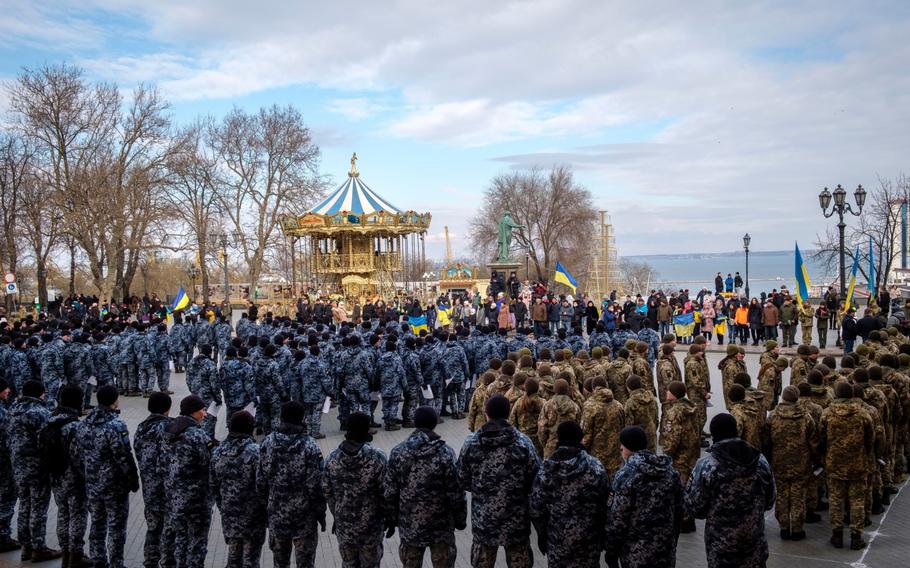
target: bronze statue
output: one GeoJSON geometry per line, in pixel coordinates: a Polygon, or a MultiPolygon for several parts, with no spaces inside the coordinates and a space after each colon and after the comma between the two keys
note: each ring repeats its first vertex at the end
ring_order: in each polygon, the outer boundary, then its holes
{"type": "Polygon", "coordinates": [[[509,211],[506,211],[500,220],[498,226],[498,253],[497,262],[509,262],[510,258],[510,249],[512,241],[512,233],[513,229],[524,229],[525,225],[518,224],[514,222],[509,211]]]}

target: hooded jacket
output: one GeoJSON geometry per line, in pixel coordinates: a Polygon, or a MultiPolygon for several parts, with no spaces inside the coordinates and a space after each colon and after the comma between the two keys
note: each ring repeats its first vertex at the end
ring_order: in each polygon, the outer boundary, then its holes
{"type": "Polygon", "coordinates": [[[43,401],[35,398],[22,396],[13,406],[7,419],[6,429],[15,482],[20,485],[30,485],[34,483],[46,483],[48,479],[47,471],[44,465],[39,443],[39,437],[51,418],[51,414],[43,401]]]}
{"type": "Polygon", "coordinates": [[[626,416],[624,406],[616,401],[611,390],[602,387],[595,389],[591,396],[584,404],[582,412],[580,425],[584,433],[583,444],[590,452],[610,472],[615,472],[622,464],[622,458],[619,448],[619,434],[626,422],[626,416]]]}
{"type": "Polygon", "coordinates": [[[163,440],[166,474],[164,487],[168,500],[168,511],[170,515],[196,514],[210,506],[209,482],[212,441],[210,437],[196,420],[189,416],[178,416],[164,429],[163,440]]]}
{"type": "Polygon", "coordinates": [[[695,518],[706,519],[705,534],[708,568],[716,568],[734,566],[745,568],[764,567],[768,557],[764,513],[773,506],[775,499],[775,483],[769,465],[761,453],[738,437],[717,442],[708,450],[709,455],[699,460],[687,489],[685,501],[687,509],[695,518]]]}
{"type": "Polygon", "coordinates": [[[852,399],[835,399],[822,414],[819,425],[819,439],[820,451],[824,453],[826,474],[831,478],[841,480],[862,480],[867,474],[866,467],[867,457],[874,451],[874,425],[869,414],[851,403],[852,399]]]}
{"type": "Polygon", "coordinates": [[[142,492],[145,508],[160,511],[165,510],[167,498],[164,486],[166,476],[164,442],[164,430],[171,422],[170,418],[161,414],[150,414],[145,420],[138,425],[134,437],[134,449],[137,460],[138,468],[142,484],[142,492]]]}
{"type": "Polygon", "coordinates": [[[599,461],[580,447],[568,446],[559,446],[550,458],[543,462],[535,479],[530,501],[531,516],[539,534],[547,535],[547,566],[560,567],[588,566],[592,559],[598,559],[603,546],[603,530],[610,487],[608,474],[599,461]]]}
{"type": "Polygon", "coordinates": [[[260,449],[253,437],[245,434],[231,433],[212,453],[209,482],[210,490],[221,516],[222,531],[226,539],[241,538],[249,539],[264,536],[266,526],[263,520],[266,516],[266,499],[259,491],[256,484],[259,471],[260,449]]]}
{"type": "Polygon", "coordinates": [[[78,434],[84,463],[87,496],[90,500],[105,499],[139,490],[139,477],[126,425],[119,415],[119,411],[107,407],[97,406],[84,420],[78,434]]]}
{"type": "Polygon", "coordinates": [[[386,505],[387,523],[398,527],[401,541],[409,546],[422,547],[446,541],[456,529],[466,528],[467,504],[464,491],[458,483],[455,452],[433,431],[418,428],[403,442],[394,447],[390,454],[384,485],[384,494],[386,505]]]}
{"type": "Polygon", "coordinates": [[[796,480],[807,479],[813,464],[817,461],[818,440],[816,424],[806,411],[796,403],[782,401],[768,417],[765,453],[768,457],[776,479],[796,480]]]}
{"type": "Polygon", "coordinates": [[[504,420],[490,420],[478,431],[468,436],[461,451],[458,462],[458,477],[461,487],[472,493],[471,512],[473,538],[479,543],[486,546],[509,546],[527,541],[530,533],[529,498],[539,462],[536,451],[531,441],[504,420]]]}
{"type": "Polygon", "coordinates": [[[556,450],[557,444],[556,431],[560,423],[567,421],[578,421],[581,414],[579,406],[567,395],[560,395],[556,394],[545,403],[538,419],[538,437],[544,449],[544,458],[548,458],[556,450]]]}
{"type": "Polygon", "coordinates": [[[260,469],[257,485],[267,497],[269,532],[279,538],[286,539],[304,536],[314,523],[325,520],[326,503],[321,484],[323,468],[323,458],[319,447],[303,426],[282,423],[277,430],[267,436],[260,446],[260,469]]]}
{"type": "Polygon", "coordinates": [[[608,557],[618,557],[625,568],[669,568],[675,566],[677,541],[683,513],[683,489],[678,472],[672,465],[669,456],[657,455],[647,450],[633,453],[616,475],[612,485],[613,494],[608,511],[605,536],[605,547],[608,557]]]}
{"type": "Polygon", "coordinates": [[[387,460],[385,453],[368,442],[360,443],[345,439],[330,455],[325,464],[325,471],[322,477],[322,488],[326,501],[334,519],[334,530],[341,546],[381,542],[385,516],[383,506],[383,480],[386,474],[387,460]]]}
{"type": "Polygon", "coordinates": [[[645,431],[648,441],[648,449],[653,452],[656,451],[658,416],[658,409],[657,402],[653,394],[646,388],[642,387],[631,392],[624,406],[626,417],[626,425],[629,426],[635,425],[639,426],[645,431]]]}

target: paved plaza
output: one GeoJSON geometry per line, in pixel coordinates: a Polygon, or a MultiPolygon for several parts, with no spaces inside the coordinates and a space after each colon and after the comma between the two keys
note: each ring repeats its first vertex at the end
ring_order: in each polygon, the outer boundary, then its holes
{"type": "MultiPolygon", "coordinates": [[[[863,551],[836,550],[827,543],[830,533],[826,511],[822,512],[823,522],[806,525],[808,539],[800,542],[782,542],[778,536],[779,529],[771,510],[766,515],[766,528],[771,554],[768,566],[781,568],[798,566],[802,568],[848,566],[855,568],[885,568],[907,566],[910,558],[910,493],[904,484],[884,514],[873,517],[873,524],[868,530],[869,547],[863,551]]],[[[145,527],[141,494],[132,494],[125,556],[128,567],[141,567],[145,527]]],[[[703,522],[698,520],[698,532],[679,536],[677,565],[685,568],[706,566],[703,538],[703,522]]],[[[226,547],[220,531],[220,519],[216,508],[213,515],[206,566],[223,567],[226,561],[226,547]]],[[[316,565],[325,568],[342,566],[335,538],[327,532],[320,534],[316,565]]],[[[122,415],[133,434],[138,423],[146,417],[146,398],[121,398],[122,415]]],[[[466,420],[448,420],[436,430],[458,452],[467,433],[466,420]]],[[[326,438],[318,442],[326,456],[344,439],[333,410],[324,422],[326,438]]],[[[388,453],[393,446],[406,438],[410,430],[395,432],[379,431],[373,443],[388,453]]],[[[468,529],[457,533],[458,554],[457,567],[469,567],[470,523],[468,529]]],[[[400,567],[397,554],[398,538],[397,533],[393,538],[385,540],[385,551],[381,567],[400,567]]],[[[188,393],[183,374],[172,375],[175,409],[180,398],[188,393]]],[[[723,355],[712,351],[708,356],[715,391],[719,388],[720,375],[715,366],[723,355]]],[[[56,510],[52,501],[48,524],[48,545],[56,546],[55,522],[56,510]]],[[[18,553],[0,554],[0,568],[20,566],[18,553]]],[[[757,372],[758,356],[750,352],[746,360],[751,375],[757,372]]],[[[723,398],[718,396],[709,412],[713,415],[723,410],[723,398]]],[[[546,560],[535,547],[535,566],[546,566],[546,560]]],[[[223,416],[219,418],[218,437],[222,440],[226,433],[223,416]]],[[[263,566],[271,566],[271,555],[267,548],[263,551],[263,566]]],[[[59,566],[59,562],[44,563],[49,567],[59,566]]],[[[683,351],[681,346],[677,357],[682,361],[683,351]]],[[[506,566],[501,552],[499,564],[506,566]]],[[[428,553],[424,565],[430,566],[428,553]]],[[[785,373],[784,384],[789,384],[785,373]]]]}

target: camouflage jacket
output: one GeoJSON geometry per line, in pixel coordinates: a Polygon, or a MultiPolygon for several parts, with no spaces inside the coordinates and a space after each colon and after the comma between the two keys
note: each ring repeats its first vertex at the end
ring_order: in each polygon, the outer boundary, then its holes
{"type": "Polygon", "coordinates": [[[407,388],[407,379],[401,358],[396,351],[386,351],[381,356],[378,369],[380,380],[380,388],[382,396],[388,398],[399,399],[407,388]]]}
{"type": "Polygon", "coordinates": [[[850,399],[836,399],[822,414],[818,429],[820,450],[825,456],[825,469],[829,478],[843,480],[863,479],[868,473],[866,469],[867,455],[873,452],[875,438],[873,421],[868,413],[850,403],[850,399]]]}
{"type": "Polygon", "coordinates": [[[797,404],[782,401],[768,417],[766,428],[766,441],[765,454],[768,458],[776,479],[807,479],[811,473],[813,464],[817,462],[818,440],[816,425],[810,416],[797,404]]]}
{"type": "Polygon", "coordinates": [[[647,389],[641,388],[631,392],[629,397],[624,406],[627,426],[636,425],[644,429],[648,440],[648,449],[653,452],[656,451],[658,416],[658,406],[655,398],[647,389]]]}
{"type": "Polygon", "coordinates": [[[6,430],[15,481],[19,486],[48,480],[47,470],[43,462],[43,458],[40,448],[39,439],[42,431],[47,425],[51,417],[51,413],[43,400],[23,396],[12,406],[7,421],[6,430]]]}
{"type": "Polygon", "coordinates": [[[484,425],[480,430],[469,435],[465,441],[458,459],[458,478],[461,487],[472,493],[471,508],[472,532],[476,541],[485,546],[509,546],[527,541],[530,533],[529,498],[539,464],[539,459],[533,445],[529,439],[503,420],[493,420],[484,425]]]}
{"type": "Polygon", "coordinates": [[[622,457],[619,447],[619,434],[626,424],[626,418],[624,406],[614,399],[611,391],[606,388],[596,388],[589,399],[584,403],[580,424],[584,434],[583,443],[590,453],[610,472],[616,471],[622,464],[622,457]]]}
{"type": "Polygon", "coordinates": [[[269,532],[280,538],[291,538],[302,536],[309,526],[325,519],[326,503],[322,488],[323,460],[319,446],[306,432],[306,427],[282,423],[278,430],[268,435],[262,443],[260,449],[260,467],[257,485],[267,497],[269,532]]]}
{"type": "Polygon", "coordinates": [[[689,469],[693,467],[700,454],[701,431],[695,404],[687,398],[675,400],[667,411],[660,442],[664,453],[672,457],[674,465],[680,472],[684,479],[688,478],[689,469]]]}
{"type": "Polygon", "coordinates": [[[632,368],[627,359],[623,358],[617,358],[607,367],[606,372],[608,385],[617,401],[624,404],[628,399],[629,393],[626,385],[626,381],[632,373],[632,368]]]}
{"type": "Polygon", "coordinates": [[[246,362],[236,358],[229,358],[223,362],[217,373],[219,390],[223,395],[224,403],[230,408],[243,408],[255,400],[255,386],[251,366],[246,362]]]}
{"type": "Polygon", "coordinates": [[[166,475],[164,441],[164,431],[171,422],[170,418],[161,414],[151,414],[137,426],[133,442],[134,452],[137,460],[138,470],[142,484],[142,495],[146,510],[165,511],[167,502],[164,484],[166,475]]]}
{"type": "Polygon", "coordinates": [[[331,376],[327,371],[322,362],[317,357],[307,356],[301,363],[298,369],[301,384],[302,394],[302,402],[308,404],[322,404],[327,397],[333,396],[333,382],[331,376]]]}
{"type": "Polygon", "coordinates": [[[220,512],[222,531],[226,539],[260,537],[265,533],[266,503],[265,497],[258,491],[257,482],[260,460],[259,446],[251,436],[232,433],[212,452],[210,467],[209,485],[211,493],[220,512]]]}
{"type": "Polygon", "coordinates": [[[577,403],[566,395],[555,395],[545,403],[538,420],[538,437],[544,449],[544,457],[548,458],[556,450],[557,444],[556,432],[560,423],[567,421],[579,421],[581,411],[577,403]]]}
{"type": "Polygon", "coordinates": [[[762,432],[765,421],[764,410],[753,400],[748,399],[738,402],[731,402],[728,411],[736,420],[739,437],[760,451],[763,446],[762,437],[762,432]]]}
{"type": "Polygon", "coordinates": [[[217,405],[222,403],[221,391],[218,380],[218,372],[214,361],[205,355],[199,354],[194,357],[187,366],[186,375],[186,384],[191,393],[197,395],[207,404],[215,401],[217,405]]]}
{"type": "Polygon", "coordinates": [[[672,466],[669,456],[659,456],[646,449],[632,454],[616,474],[612,484],[613,495],[610,499],[605,532],[605,547],[608,557],[618,557],[624,566],[636,566],[654,568],[674,568],[676,559],[676,546],[683,514],[683,489],[678,471],[672,466]]]}
{"type": "Polygon", "coordinates": [[[538,431],[538,421],[544,405],[546,401],[541,398],[538,394],[530,395],[524,394],[511,408],[509,422],[517,429],[531,440],[540,456],[543,452],[543,447],[539,440],[538,431]]]}
{"type": "Polygon", "coordinates": [[[704,538],[709,568],[736,566],[747,568],[763,567],[768,557],[764,513],[773,507],[775,500],[775,485],[770,466],[759,451],[736,437],[715,443],[708,451],[708,455],[698,461],[687,489],[685,499],[687,512],[696,518],[706,519],[704,538]]]}
{"type": "Polygon", "coordinates": [[[409,546],[422,547],[446,541],[453,532],[466,527],[467,504],[465,492],[459,484],[454,451],[434,432],[418,428],[403,442],[394,447],[390,454],[384,484],[384,495],[386,506],[387,522],[399,528],[401,541],[409,546]]]}
{"type": "Polygon", "coordinates": [[[356,443],[345,439],[329,456],[325,463],[325,469],[321,482],[326,501],[334,519],[334,530],[341,546],[370,543],[375,541],[384,528],[384,521],[388,515],[384,512],[383,484],[387,468],[387,458],[383,451],[368,443],[356,443]]]}
{"type": "Polygon", "coordinates": [[[126,424],[119,416],[119,412],[105,407],[97,406],[83,421],[78,436],[84,464],[87,496],[89,500],[105,499],[139,490],[139,478],[126,424]]]}
{"type": "Polygon", "coordinates": [[[179,416],[170,422],[164,431],[163,438],[165,477],[164,488],[167,498],[169,515],[192,514],[199,514],[209,508],[211,503],[211,495],[209,491],[211,451],[214,445],[213,441],[196,420],[188,416],[179,416]]]}

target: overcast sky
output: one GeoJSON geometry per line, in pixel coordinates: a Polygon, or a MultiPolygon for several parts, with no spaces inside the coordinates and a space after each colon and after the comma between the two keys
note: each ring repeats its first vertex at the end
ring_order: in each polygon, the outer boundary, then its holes
{"type": "Polygon", "coordinates": [[[806,250],[825,225],[816,200],[821,187],[842,184],[851,191],[860,183],[871,190],[878,179],[910,171],[906,164],[910,143],[910,2],[608,2],[604,1],[312,2],[261,0],[74,0],[70,2],[0,0],[0,79],[12,79],[21,67],[66,60],[84,67],[91,78],[112,81],[127,90],[138,82],[155,82],[172,102],[175,122],[185,122],[202,113],[222,114],[234,105],[250,109],[274,103],[298,105],[323,151],[322,170],[342,182],[355,150],[362,179],[397,207],[433,212],[431,255],[442,256],[442,226],[449,225],[456,252],[468,249],[467,224],[490,177],[513,168],[570,164],[613,220],[620,254],[730,251],[741,247],[741,235],[749,231],[755,250],[790,249],[796,239],[806,250]]]}

